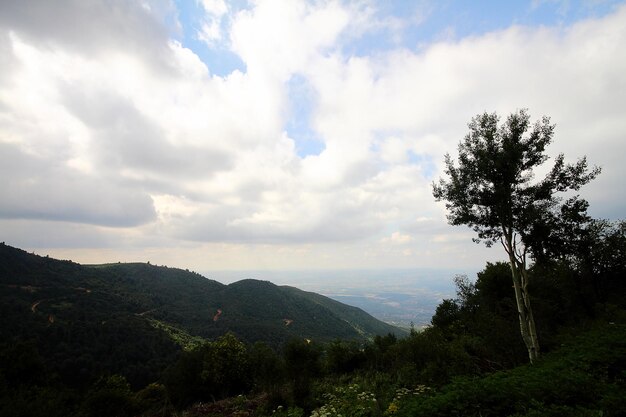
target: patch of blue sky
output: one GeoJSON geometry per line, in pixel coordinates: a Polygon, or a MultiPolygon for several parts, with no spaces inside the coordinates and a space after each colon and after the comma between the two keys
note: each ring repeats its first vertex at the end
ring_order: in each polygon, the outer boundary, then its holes
{"type": "Polygon", "coordinates": [[[565,26],[590,17],[602,17],[612,11],[624,1],[612,0],[580,0],[576,1],[562,0],[509,1],[493,0],[472,2],[448,0],[450,1],[394,1],[377,3],[377,21],[392,24],[373,27],[371,31],[357,39],[353,39],[343,46],[343,51],[348,55],[362,56],[392,48],[403,47],[413,50],[420,49],[438,41],[454,41],[470,36],[478,36],[491,32],[503,30],[513,25],[534,27],[543,26],[565,26]]]}
{"type": "Polygon", "coordinates": [[[301,158],[311,155],[318,155],[325,149],[325,145],[318,134],[311,126],[311,118],[314,110],[315,102],[315,91],[304,76],[296,74],[290,78],[287,87],[290,112],[286,121],[285,130],[289,137],[295,141],[295,147],[297,155],[301,158]]]}
{"type": "MultiPolygon", "coordinates": [[[[418,153],[411,149],[407,149],[405,154],[406,158],[405,163],[419,166],[424,177],[429,180],[434,179],[437,169],[432,156],[426,153],[418,153]]],[[[392,138],[394,137],[399,138],[403,136],[403,131],[386,130],[377,132],[376,133],[376,139],[369,149],[375,154],[380,154],[382,145],[385,138],[392,138]]],[[[378,161],[382,169],[388,168],[391,165],[387,163],[380,161],[378,161]]]]}
{"type": "Polygon", "coordinates": [[[190,40],[182,45],[192,50],[209,69],[210,74],[225,77],[235,71],[246,72],[246,65],[240,58],[238,55],[225,48],[210,48],[201,41],[195,40],[190,40]]]}
{"type": "MultiPolygon", "coordinates": [[[[201,29],[204,22],[205,12],[197,0],[176,0],[176,4],[178,15],[178,20],[181,26],[179,31],[177,40],[185,47],[193,51],[208,68],[211,74],[221,76],[226,76],[236,70],[246,72],[246,66],[239,56],[231,51],[228,47],[228,39],[223,39],[210,46],[205,42],[199,39],[198,33],[201,29]]],[[[235,13],[247,2],[239,1],[229,1],[228,5],[230,13],[235,13]]],[[[224,16],[221,23],[222,36],[227,38],[227,32],[228,16],[224,16]]]]}
{"type": "Polygon", "coordinates": [[[623,0],[534,0],[530,5],[531,12],[528,18],[528,24],[535,25],[550,25],[561,24],[568,25],[587,18],[599,18],[611,13],[620,5],[624,3],[623,0]]]}
{"type": "Polygon", "coordinates": [[[476,3],[449,1],[432,2],[393,1],[378,4],[376,19],[378,23],[360,37],[352,39],[342,47],[344,54],[362,56],[397,48],[402,47],[414,50],[442,40],[453,40],[467,36],[476,35],[508,27],[511,23],[511,19],[530,7],[519,5],[514,8],[515,2],[499,1],[488,7],[476,7],[476,3]]]}
{"type": "MultiPolygon", "coordinates": [[[[479,36],[486,33],[505,29],[511,25],[536,26],[553,26],[568,25],[585,18],[605,16],[624,1],[614,0],[534,0],[530,1],[514,0],[509,1],[495,0],[472,1],[450,0],[425,0],[419,1],[396,0],[376,2],[376,21],[380,23],[359,37],[351,38],[341,46],[345,56],[364,56],[380,53],[400,47],[416,50],[442,40],[453,41],[469,36],[479,36]]],[[[228,26],[231,18],[239,11],[254,6],[246,0],[227,0],[228,12],[221,21],[223,39],[210,46],[197,37],[205,18],[205,11],[198,0],[174,0],[181,28],[175,32],[182,45],[192,50],[207,66],[211,74],[225,76],[236,70],[246,72],[245,62],[228,48],[228,26]]]]}
{"type": "Polygon", "coordinates": [[[437,168],[433,160],[432,156],[421,154],[416,153],[411,150],[408,153],[408,157],[409,163],[420,166],[423,176],[427,179],[434,179],[434,176],[437,171],[437,168]]]}

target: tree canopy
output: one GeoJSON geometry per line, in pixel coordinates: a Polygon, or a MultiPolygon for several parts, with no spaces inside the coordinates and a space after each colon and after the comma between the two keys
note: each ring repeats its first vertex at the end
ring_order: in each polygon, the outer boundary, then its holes
{"type": "Polygon", "coordinates": [[[502,125],[498,126],[500,118],[496,113],[483,113],[473,118],[468,126],[470,131],[459,144],[458,166],[449,154],[445,155],[446,174],[450,179],[441,178],[438,183],[433,183],[433,193],[437,201],[444,200],[449,213],[448,218],[451,225],[469,225],[477,234],[476,241],[484,241],[488,247],[510,233],[515,233],[529,250],[538,248],[536,241],[540,236],[547,237],[545,227],[556,224],[556,218],[571,212],[582,213],[587,207],[585,201],[573,196],[563,203],[558,194],[570,190],[577,190],[600,173],[600,168],[596,167],[589,170],[585,156],[573,164],[566,164],[563,153],[557,156],[552,167],[541,181],[535,181],[535,170],[549,159],[546,149],[553,139],[555,126],[547,116],[532,124],[527,110],[520,110],[510,115],[502,125]]]}

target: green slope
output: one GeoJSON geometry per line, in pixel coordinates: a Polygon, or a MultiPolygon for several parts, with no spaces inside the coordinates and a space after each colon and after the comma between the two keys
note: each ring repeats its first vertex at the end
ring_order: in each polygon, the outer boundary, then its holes
{"type": "Polygon", "coordinates": [[[389,333],[393,333],[397,335],[404,335],[408,333],[406,330],[395,327],[376,319],[361,309],[356,307],[347,305],[332,299],[313,292],[307,292],[294,287],[284,286],[280,288],[287,292],[291,293],[295,296],[307,299],[329,311],[346,323],[356,332],[368,338],[374,335],[385,335],[389,333]]]}
{"type": "Polygon", "coordinates": [[[185,270],[135,263],[127,264],[83,265],[39,256],[2,244],[0,248],[0,329],[0,341],[33,340],[40,354],[67,383],[79,385],[85,383],[89,376],[107,371],[123,373],[136,386],[152,382],[183,346],[194,345],[200,338],[215,338],[230,331],[246,342],[264,341],[277,348],[291,338],[303,338],[325,342],[338,338],[362,340],[376,335],[402,331],[375,319],[357,308],[346,306],[322,296],[288,287],[280,287],[265,281],[247,280],[225,285],[185,270]]]}
{"type": "Polygon", "coordinates": [[[561,348],[545,355],[533,365],[525,365],[509,370],[496,372],[481,378],[460,377],[440,390],[429,395],[411,396],[400,402],[398,416],[423,417],[445,417],[455,415],[482,417],[512,416],[516,417],[605,416],[621,417],[626,415],[626,326],[622,324],[597,324],[589,330],[580,327],[577,334],[564,338],[561,348]]]}

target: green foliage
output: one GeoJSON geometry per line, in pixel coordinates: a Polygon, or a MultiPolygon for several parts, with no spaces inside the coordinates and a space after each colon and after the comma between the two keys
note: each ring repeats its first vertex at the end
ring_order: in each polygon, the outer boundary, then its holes
{"type": "Polygon", "coordinates": [[[214,342],[208,342],[199,348],[202,352],[203,358],[202,367],[200,376],[203,384],[211,393],[212,397],[217,398],[223,398],[230,396],[247,392],[251,387],[250,377],[251,373],[246,346],[231,333],[227,334],[219,338],[214,342]]]}
{"type": "Polygon", "coordinates": [[[474,339],[468,336],[463,336],[451,341],[446,338],[444,334],[436,329],[427,329],[426,331],[416,334],[400,346],[412,360],[416,377],[412,382],[416,380],[426,384],[438,386],[446,383],[455,375],[477,374],[479,369],[468,350],[474,339]]]}
{"type": "Polygon", "coordinates": [[[229,333],[212,342],[206,342],[190,351],[183,352],[177,363],[167,370],[165,377],[165,384],[172,402],[179,406],[184,406],[196,401],[212,401],[247,392],[252,386],[248,354],[246,346],[233,335],[229,333]]]}
{"type": "MultiPolygon", "coordinates": [[[[517,320],[517,312],[511,288],[511,274],[509,264],[499,262],[494,264],[488,263],[483,271],[479,272],[476,282],[472,283],[465,277],[457,277],[457,300],[443,300],[432,319],[433,327],[431,337],[437,334],[444,338],[449,347],[456,350],[457,363],[463,356],[465,364],[452,373],[444,372],[449,376],[465,372],[476,374],[482,371],[492,371],[517,365],[525,361],[517,320]]],[[[427,382],[436,383],[432,380],[427,382]]]]}
{"type": "Polygon", "coordinates": [[[75,393],[68,390],[57,387],[43,386],[23,386],[19,388],[13,388],[3,389],[0,393],[0,417],[33,417],[37,416],[56,417],[66,417],[75,413],[77,406],[81,400],[75,393]]]}
{"type": "Polygon", "coordinates": [[[338,374],[344,374],[352,372],[362,367],[366,360],[366,356],[360,345],[353,341],[347,341],[335,340],[326,346],[326,370],[331,373],[338,374]]]}
{"type": "Polygon", "coordinates": [[[448,153],[445,158],[447,181],[443,178],[433,185],[433,193],[437,201],[445,199],[449,222],[454,225],[469,225],[477,234],[477,240],[483,240],[488,245],[498,242],[507,229],[515,231],[527,248],[540,250],[540,242],[546,239],[558,224],[556,219],[562,212],[561,208],[570,209],[580,214],[587,207],[572,200],[560,206],[556,193],[578,189],[600,173],[599,167],[588,171],[585,157],[571,165],[565,163],[563,154],[557,156],[552,168],[543,180],[534,182],[534,170],[547,162],[546,147],[553,141],[554,127],[546,116],[532,126],[527,110],[521,110],[512,114],[499,126],[499,115],[486,113],[475,116],[468,125],[470,131],[459,144],[458,167],[448,153]]]}
{"type": "Polygon", "coordinates": [[[309,340],[293,339],[286,344],[284,351],[284,355],[287,374],[290,381],[293,401],[298,405],[304,408],[309,408],[311,400],[311,388],[313,379],[321,374],[322,369],[321,356],[321,350],[319,346],[309,340]]]}
{"type": "Polygon", "coordinates": [[[167,395],[167,391],[164,385],[157,383],[152,383],[147,386],[135,394],[135,398],[139,409],[148,413],[161,414],[169,408],[169,399],[167,395]]]}
{"type": "Polygon", "coordinates": [[[186,331],[169,324],[157,320],[151,319],[147,319],[152,326],[157,329],[164,331],[176,344],[180,346],[185,350],[191,350],[201,345],[204,341],[206,340],[200,337],[191,335],[186,331]]]}
{"type": "Polygon", "coordinates": [[[174,405],[180,407],[188,405],[193,402],[209,398],[211,394],[202,383],[201,372],[203,365],[203,356],[200,348],[196,348],[182,353],[176,363],[169,367],[165,372],[163,377],[168,395],[174,405]]]}
{"type": "Polygon", "coordinates": [[[286,376],[286,370],[284,361],[279,355],[266,344],[262,342],[258,342],[249,348],[249,360],[254,387],[256,391],[266,392],[276,397],[280,396],[279,390],[281,385],[285,382],[286,376]]]}
{"type": "Polygon", "coordinates": [[[303,417],[306,415],[303,409],[299,407],[295,406],[287,408],[281,405],[280,405],[271,412],[272,417],[303,417]]]}
{"type": "Polygon", "coordinates": [[[331,391],[324,394],[324,404],[311,413],[311,417],[337,417],[341,416],[350,417],[369,417],[380,416],[381,413],[378,401],[374,393],[363,390],[361,386],[357,384],[351,384],[347,386],[340,386],[331,391]]]}
{"type": "Polygon", "coordinates": [[[477,274],[477,279],[475,285],[475,294],[478,298],[475,302],[490,312],[511,318],[517,314],[515,307],[515,303],[511,289],[511,272],[509,263],[500,262],[492,263],[488,262],[485,268],[477,274]]]}
{"type": "Polygon", "coordinates": [[[444,299],[437,307],[434,315],[431,320],[432,325],[438,328],[447,330],[453,328],[457,324],[460,319],[460,307],[458,303],[451,299],[444,299]]]}
{"type": "Polygon", "coordinates": [[[501,371],[482,378],[460,378],[433,395],[408,401],[400,407],[398,415],[415,416],[448,416],[452,415],[479,416],[536,415],[556,415],[558,411],[570,410],[574,415],[587,415],[592,411],[595,415],[614,416],[623,415],[625,401],[615,395],[616,391],[623,393],[626,386],[624,362],[626,355],[626,325],[611,325],[601,327],[593,331],[575,338],[557,354],[549,354],[535,366],[523,366],[510,371],[501,371]]]}
{"type": "Polygon", "coordinates": [[[0,372],[5,383],[14,387],[37,384],[41,383],[45,378],[45,368],[43,360],[36,347],[33,340],[27,342],[19,341],[12,343],[4,343],[0,345],[0,372]]]}
{"type": "Polygon", "coordinates": [[[609,302],[626,306],[625,299],[621,296],[626,288],[626,283],[623,279],[623,275],[626,270],[626,221],[611,222],[604,220],[590,220],[574,241],[576,244],[565,258],[573,264],[580,277],[578,283],[594,302],[609,302]]]}
{"type": "Polygon", "coordinates": [[[122,417],[134,415],[138,409],[138,405],[131,391],[130,386],[124,377],[119,375],[113,375],[106,378],[101,378],[87,394],[82,406],[82,415],[92,417],[104,417],[117,416],[122,417]]]}

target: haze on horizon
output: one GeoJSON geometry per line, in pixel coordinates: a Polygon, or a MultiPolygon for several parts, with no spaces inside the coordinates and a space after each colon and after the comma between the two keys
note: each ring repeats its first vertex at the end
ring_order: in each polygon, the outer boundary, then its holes
{"type": "Polygon", "coordinates": [[[529,108],[533,121],[547,114],[557,126],[551,156],[563,152],[571,161],[584,155],[604,172],[582,191],[594,217],[617,220],[626,213],[626,165],[622,161],[626,152],[626,3],[618,1],[439,2],[433,1],[176,0],[132,1],[1,1],[0,7],[0,241],[39,253],[83,263],[140,261],[201,271],[378,270],[404,268],[481,269],[486,262],[504,258],[501,248],[487,249],[471,242],[471,230],[447,225],[444,205],[433,200],[430,184],[442,174],[444,153],[456,154],[456,146],[467,131],[467,124],[477,113],[497,111],[503,117],[520,108],[529,108]]]}

